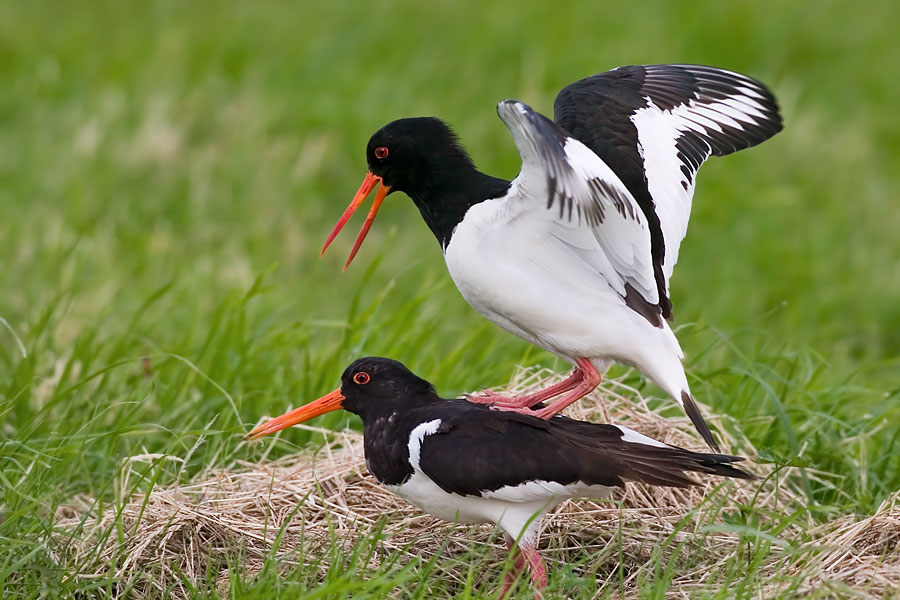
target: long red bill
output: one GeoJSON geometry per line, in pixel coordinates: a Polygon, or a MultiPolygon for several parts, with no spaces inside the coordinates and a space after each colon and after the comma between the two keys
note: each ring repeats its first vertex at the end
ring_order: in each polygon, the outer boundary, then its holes
{"type": "Polygon", "coordinates": [[[341,409],[344,398],[339,388],[326,395],[305,405],[290,411],[280,416],[270,420],[258,426],[243,438],[246,441],[255,440],[305,421],[325,413],[341,409]]]}
{"type": "Polygon", "coordinates": [[[381,177],[368,172],[357,193],[332,230],[326,240],[320,253],[322,255],[353,214],[371,192],[375,186],[379,185],[374,201],[343,269],[346,270],[361,246],[385,197],[390,191],[390,187],[383,184],[381,177]]]}

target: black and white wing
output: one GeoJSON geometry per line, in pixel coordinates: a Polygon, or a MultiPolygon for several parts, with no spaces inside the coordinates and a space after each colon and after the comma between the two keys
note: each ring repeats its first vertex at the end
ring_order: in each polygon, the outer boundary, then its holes
{"type": "Polygon", "coordinates": [[[553,270],[573,269],[570,279],[577,279],[574,269],[587,266],[593,273],[601,275],[607,283],[628,305],[657,327],[662,327],[662,316],[665,311],[654,271],[651,253],[651,229],[645,214],[619,178],[594,152],[562,130],[557,124],[518,101],[508,100],[498,103],[498,113],[509,129],[522,157],[522,170],[510,186],[506,197],[529,214],[531,227],[539,227],[548,250],[567,258],[554,261],[553,270]]]}
{"type": "Polygon", "coordinates": [[[650,225],[654,268],[661,271],[660,295],[667,296],[668,285],[688,223],[697,170],[710,155],[724,155],[761,143],[782,129],[782,120],[774,97],[764,85],[748,76],[708,66],[670,64],[622,67],[577,81],[561,90],[554,103],[554,119],[564,130],[596,153],[619,177],[641,208],[650,225]]]}
{"type": "MultiPolygon", "coordinates": [[[[421,444],[419,468],[446,492],[472,496],[495,496],[510,501],[524,502],[549,498],[562,492],[561,487],[581,481],[585,484],[612,487],[623,486],[627,469],[623,461],[602,455],[602,450],[586,461],[583,450],[553,436],[553,427],[546,421],[512,412],[481,410],[477,413],[467,408],[459,415],[448,414],[443,418],[435,433],[424,438],[421,444]]],[[[613,430],[600,432],[597,438],[601,445],[619,433],[613,430]]]]}
{"type": "Polygon", "coordinates": [[[548,500],[552,497],[589,494],[593,485],[606,488],[622,486],[625,481],[638,481],[654,485],[684,487],[695,483],[686,473],[695,472],[748,479],[754,477],[730,465],[742,459],[728,455],[696,453],[660,443],[622,426],[582,422],[559,416],[547,421],[513,412],[491,411],[483,407],[466,408],[458,413],[444,415],[433,433],[421,439],[418,467],[444,491],[461,495],[488,496],[514,502],[548,500]]]}

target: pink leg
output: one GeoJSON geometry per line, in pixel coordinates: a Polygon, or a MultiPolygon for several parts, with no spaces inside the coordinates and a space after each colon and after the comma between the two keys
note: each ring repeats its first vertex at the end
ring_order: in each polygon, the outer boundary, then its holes
{"type": "Polygon", "coordinates": [[[548,579],[547,574],[547,570],[540,554],[534,545],[527,543],[521,543],[520,549],[531,569],[532,582],[537,591],[535,595],[538,598],[542,597],[540,591],[547,586],[548,579]]]}
{"type": "Polygon", "coordinates": [[[483,396],[470,395],[466,397],[468,401],[479,404],[488,404],[495,407],[512,409],[527,408],[573,389],[581,383],[584,375],[582,369],[576,368],[566,379],[533,393],[521,396],[509,397],[497,394],[486,390],[483,396]]]}
{"type": "Polygon", "coordinates": [[[509,408],[501,406],[494,406],[498,410],[508,410],[525,414],[530,414],[547,420],[577,400],[594,390],[602,380],[602,376],[588,359],[580,358],[576,360],[577,367],[584,373],[582,379],[573,389],[544,408],[533,410],[524,407],[518,408],[509,408]]]}
{"type": "Polygon", "coordinates": [[[503,600],[511,589],[517,577],[524,569],[526,565],[531,569],[532,582],[535,589],[535,598],[539,599],[543,597],[541,590],[547,586],[547,569],[536,547],[532,543],[523,542],[513,550],[514,542],[513,538],[505,534],[504,538],[507,546],[511,552],[515,551],[515,558],[513,568],[505,574],[504,581],[499,594],[499,599],[503,600]]]}
{"type": "Polygon", "coordinates": [[[503,600],[509,592],[514,584],[519,574],[523,571],[526,566],[526,559],[518,547],[514,549],[514,539],[508,535],[504,534],[504,537],[508,550],[515,553],[514,558],[514,562],[512,568],[504,574],[504,580],[498,596],[499,600],[503,600]]]}

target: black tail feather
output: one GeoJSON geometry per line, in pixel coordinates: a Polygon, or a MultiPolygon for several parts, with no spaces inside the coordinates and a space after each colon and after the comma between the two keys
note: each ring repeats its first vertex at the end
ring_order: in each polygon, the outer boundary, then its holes
{"type": "MultiPolygon", "coordinates": [[[[749,480],[757,479],[756,475],[734,466],[744,458],[725,454],[696,452],[675,446],[660,443],[624,426],[586,422],[559,415],[545,421],[517,413],[505,412],[499,414],[504,423],[510,424],[514,422],[533,429],[527,435],[530,452],[535,452],[543,459],[536,461],[542,465],[551,465],[557,470],[569,469],[567,476],[584,483],[611,486],[622,485],[626,480],[659,486],[686,487],[700,484],[691,473],[749,480]],[[539,431],[542,437],[542,450],[533,450],[531,445],[539,431]]],[[[535,469],[529,465],[529,475],[535,469]]]]}
{"type": "Polygon", "coordinates": [[[627,465],[628,478],[647,484],[677,487],[686,487],[698,484],[692,477],[688,473],[696,473],[748,480],[757,480],[757,476],[732,465],[744,458],[729,455],[697,453],[675,447],[653,447],[645,446],[639,449],[631,447],[627,456],[624,447],[619,454],[627,465]]]}
{"type": "Polygon", "coordinates": [[[714,436],[699,410],[692,396],[686,392],[682,391],[681,398],[686,414],[709,447],[717,453],[721,452],[720,448],[714,436]]]}
{"type": "Polygon", "coordinates": [[[696,461],[701,469],[695,470],[720,476],[750,480],[758,480],[759,477],[740,468],[733,466],[733,463],[744,461],[743,457],[721,454],[691,453],[693,461],[696,461]]]}

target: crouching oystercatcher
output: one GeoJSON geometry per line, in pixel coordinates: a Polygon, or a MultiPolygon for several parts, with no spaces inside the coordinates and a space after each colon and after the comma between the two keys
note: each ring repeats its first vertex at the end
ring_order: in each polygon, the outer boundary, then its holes
{"type": "Polygon", "coordinates": [[[568,498],[605,496],[611,487],[621,487],[628,481],[664,486],[684,487],[694,484],[688,472],[755,480],[754,476],[731,465],[742,458],[727,455],[698,453],[667,445],[622,426],[590,423],[559,416],[545,420],[532,415],[496,410],[461,399],[442,399],[431,384],[392,359],[369,357],[356,360],[343,372],[340,388],[312,402],[256,427],[244,439],[256,439],[333,410],[344,409],[362,417],[367,470],[382,484],[418,508],[441,519],[463,523],[495,522],[503,531],[508,548],[516,551],[513,570],[505,577],[501,598],[527,564],[536,588],[546,585],[547,571],[535,545],[541,515],[568,498]]]}
{"type": "Polygon", "coordinates": [[[399,189],[410,196],[441,246],[451,276],[467,302],[490,321],[570,362],[576,368],[564,382],[516,399],[489,394],[469,399],[548,418],[596,387],[612,361],[634,366],[678,401],[711,448],[719,449],[693,398],[682,366],[683,350],[666,322],[672,315],[668,284],[688,222],[696,173],[709,155],[724,155],[758,144],[781,130],[782,123],[774,97],[762,83],[743,75],[714,67],[672,64],[622,67],[575,82],[557,94],[553,122],[518,100],[502,100],[497,108],[522,157],[522,170],[512,182],[479,172],[446,123],[431,117],[397,119],[373,134],[367,145],[368,173],[363,184],[325,242],[322,253],[377,184],[377,195],[344,268],[352,261],[386,195],[399,189]],[[554,398],[547,406],[533,411],[530,406],[554,398]]]}

